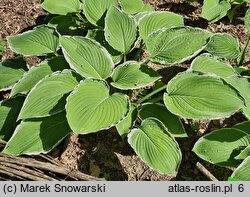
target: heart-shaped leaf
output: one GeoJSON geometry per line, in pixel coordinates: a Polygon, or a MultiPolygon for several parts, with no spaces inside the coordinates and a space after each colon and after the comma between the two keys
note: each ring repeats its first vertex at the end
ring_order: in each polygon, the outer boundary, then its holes
{"type": "Polygon", "coordinates": [[[115,68],[114,73],[113,71],[112,77],[113,83],[112,81],[111,85],[119,89],[125,90],[130,89],[138,89],[156,81],[160,79],[161,77],[157,72],[150,68],[146,65],[140,65],[140,63],[131,61],[133,62],[127,62],[115,68]]]}
{"type": "Polygon", "coordinates": [[[119,51],[125,54],[129,52],[133,46],[136,40],[137,36],[137,27],[134,19],[113,6],[108,10],[107,15],[105,21],[105,37],[110,46],[111,46],[118,51],[119,51]]]}
{"type": "Polygon", "coordinates": [[[140,158],[146,163],[153,169],[159,172],[172,176],[176,176],[181,160],[181,152],[177,143],[172,137],[168,134],[166,129],[161,122],[156,119],[152,118],[147,118],[149,119],[144,120],[141,125],[138,129],[134,129],[129,133],[128,138],[129,143],[140,158]]]}
{"type": "Polygon", "coordinates": [[[178,117],[167,110],[165,106],[160,104],[153,104],[147,103],[149,104],[144,104],[139,112],[139,117],[143,120],[149,118],[155,118],[162,122],[164,125],[172,135],[172,136],[177,137],[187,137],[184,127],[182,123],[178,117]]]}
{"type": "Polygon", "coordinates": [[[212,76],[200,75],[197,73],[185,72],[178,75],[172,79],[169,83],[167,88],[167,92],[164,96],[164,102],[169,111],[177,115],[188,118],[193,119],[216,119],[229,116],[236,112],[240,108],[245,104],[242,99],[233,88],[226,84],[219,78],[212,76]]]}
{"type": "Polygon", "coordinates": [[[223,78],[225,78],[231,76],[237,75],[235,71],[232,66],[224,62],[219,60],[215,57],[214,57],[209,54],[202,54],[202,55],[196,58],[192,63],[191,68],[192,70],[201,72],[206,73],[214,74],[223,78]]]}
{"type": "Polygon", "coordinates": [[[110,46],[106,40],[105,39],[104,31],[100,29],[97,29],[93,30],[88,30],[88,32],[87,37],[95,40],[101,44],[109,53],[112,57],[112,59],[114,63],[114,64],[118,64],[121,60],[122,58],[122,54],[110,46]]]}
{"type": "Polygon", "coordinates": [[[193,150],[198,156],[204,160],[214,164],[226,166],[234,166],[240,162],[235,159],[235,158],[240,152],[242,147],[247,147],[250,143],[250,135],[240,130],[233,128],[225,128],[217,130],[216,130],[200,138],[196,143],[193,149],[193,150]]]}
{"type": "Polygon", "coordinates": [[[60,43],[62,47],[64,55],[71,68],[75,70],[84,77],[90,77],[98,79],[105,79],[111,75],[114,64],[112,60],[111,56],[104,47],[103,47],[97,42],[91,39],[82,37],[78,37],[62,36],[60,39],[60,43]]]}
{"type": "Polygon", "coordinates": [[[175,28],[163,28],[157,31],[152,33],[148,38],[146,42],[146,46],[148,51],[151,55],[149,57],[151,61],[162,64],[174,64],[183,62],[195,56],[205,48],[212,33],[208,32],[208,31],[196,28],[188,27],[177,27],[175,28]]]}
{"type": "Polygon", "coordinates": [[[135,105],[131,105],[130,109],[126,117],[116,125],[116,128],[119,134],[122,138],[126,137],[127,135],[130,131],[134,125],[137,117],[138,113],[137,107],[135,105]]]}
{"type": "Polygon", "coordinates": [[[116,0],[85,0],[83,4],[83,7],[84,13],[89,22],[93,24],[94,25],[102,26],[102,20],[105,16],[105,14],[110,7],[112,6],[116,6],[116,0]]]}
{"type": "Polygon", "coordinates": [[[145,41],[146,41],[148,36],[153,32],[162,28],[177,26],[184,26],[184,20],[182,16],[171,12],[163,11],[158,11],[154,12],[149,12],[139,19],[139,33],[141,38],[145,41]]]}
{"type": "Polygon", "coordinates": [[[38,65],[34,67],[31,67],[31,69],[23,75],[23,76],[13,87],[11,91],[11,97],[12,97],[18,94],[27,94],[36,84],[37,83],[47,75],[51,74],[56,71],[61,71],[64,69],[70,68],[68,64],[62,56],[58,56],[44,61],[38,65]]]}
{"type": "Polygon", "coordinates": [[[47,76],[43,79],[39,81],[36,85],[30,92],[27,97],[19,115],[18,119],[26,119],[42,117],[49,116],[60,112],[65,109],[66,99],[69,94],[73,90],[80,80],[79,75],[69,70],[65,70],[61,72],[56,72],[51,75],[47,76]]]}
{"type": "Polygon", "coordinates": [[[9,141],[6,145],[2,153],[14,155],[29,154],[34,154],[47,153],[63,140],[71,131],[69,127],[65,116],[65,112],[64,112],[51,116],[43,118],[25,120],[20,123],[16,129],[13,135],[9,141]]]}
{"type": "Polygon", "coordinates": [[[236,77],[236,76],[234,77],[226,78],[225,81],[236,89],[243,98],[244,98],[245,104],[242,108],[244,115],[250,120],[250,88],[250,84],[248,80],[249,80],[248,78],[244,78],[236,77]]]}
{"type": "Polygon", "coordinates": [[[38,27],[33,30],[27,31],[21,34],[16,35],[7,37],[7,39],[10,49],[15,52],[19,54],[21,54],[25,56],[34,56],[45,55],[50,53],[54,53],[57,51],[58,43],[58,39],[53,28],[45,27],[38,27]]]}
{"type": "Polygon", "coordinates": [[[206,19],[210,22],[212,23],[217,21],[226,16],[227,12],[230,10],[231,6],[229,2],[224,0],[223,1],[219,0],[204,0],[203,3],[202,12],[201,16],[206,19]]]}
{"type": "Polygon", "coordinates": [[[20,97],[16,97],[11,99],[5,100],[0,102],[0,139],[2,139],[8,141],[15,129],[18,115],[20,111],[23,104],[25,98],[21,96],[20,97]]]}
{"type": "Polygon", "coordinates": [[[28,69],[26,65],[26,62],[21,58],[15,58],[13,59],[7,59],[1,62],[0,65],[0,91],[2,90],[11,89],[14,84],[19,80],[28,69]]]}
{"type": "Polygon", "coordinates": [[[129,108],[129,103],[128,98],[125,94],[116,93],[110,96],[109,93],[109,88],[106,82],[90,79],[86,79],[78,86],[68,98],[66,108],[67,115],[67,119],[71,128],[73,132],[81,134],[85,134],[98,131],[103,129],[107,129],[117,124],[120,120],[124,118],[128,112],[129,108]]]}
{"type": "Polygon", "coordinates": [[[131,1],[125,0],[119,0],[119,2],[123,11],[129,14],[135,14],[139,12],[143,9],[144,4],[142,0],[135,0],[131,1]]]}
{"type": "Polygon", "coordinates": [[[232,176],[234,178],[241,181],[250,181],[250,156],[246,158],[237,168],[233,173],[232,176]]]}
{"type": "Polygon", "coordinates": [[[213,55],[220,57],[231,59],[235,59],[239,56],[240,52],[239,47],[239,43],[238,39],[228,34],[216,34],[212,36],[206,48],[207,51],[213,55]]]}
{"type": "Polygon", "coordinates": [[[41,3],[41,7],[52,14],[67,15],[69,13],[80,12],[81,6],[81,2],[78,0],[44,0],[42,4],[41,3]]]}

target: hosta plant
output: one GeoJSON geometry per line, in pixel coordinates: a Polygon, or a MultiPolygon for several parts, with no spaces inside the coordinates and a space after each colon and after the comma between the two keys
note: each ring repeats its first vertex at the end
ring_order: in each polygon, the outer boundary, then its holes
{"type": "Polygon", "coordinates": [[[201,16],[206,19],[211,23],[215,22],[219,20],[227,15],[230,20],[231,22],[233,18],[235,13],[235,10],[245,3],[250,3],[250,1],[248,0],[204,0],[203,3],[201,16]]]}
{"type": "MultiPolygon", "coordinates": [[[[248,62],[244,62],[245,50],[240,51],[237,38],[227,34],[216,34],[203,29],[185,26],[183,17],[177,14],[165,11],[154,11],[150,5],[144,3],[140,0],[133,1],[119,0],[67,0],[62,3],[58,0],[43,0],[42,7],[53,15],[47,18],[47,23],[32,30],[16,35],[7,37],[8,46],[20,56],[16,58],[2,61],[0,67],[0,90],[10,90],[9,98],[0,102],[0,139],[8,141],[2,153],[15,155],[47,153],[72,132],[77,134],[84,135],[115,127],[122,138],[126,138],[137,155],[154,170],[167,175],[176,176],[182,157],[181,151],[175,138],[187,136],[180,118],[199,119],[216,119],[228,117],[241,109],[248,119],[250,112],[248,105],[249,95],[243,89],[249,86],[247,78],[242,76],[247,70],[244,66],[248,62]],[[191,67],[187,71],[180,73],[167,83],[162,83],[160,74],[149,66],[153,63],[167,67],[187,61],[193,59],[191,67]],[[42,56],[46,59],[36,66],[30,68],[21,56],[42,56]],[[237,64],[232,66],[221,58],[228,60],[241,59],[237,64]],[[146,87],[151,87],[150,91],[141,91],[146,87]]],[[[241,147],[249,145],[248,137],[244,136],[244,143],[235,143],[241,147]]],[[[239,168],[243,168],[249,163],[245,162],[239,168]]],[[[244,155],[249,153],[244,150],[244,155]]]]}

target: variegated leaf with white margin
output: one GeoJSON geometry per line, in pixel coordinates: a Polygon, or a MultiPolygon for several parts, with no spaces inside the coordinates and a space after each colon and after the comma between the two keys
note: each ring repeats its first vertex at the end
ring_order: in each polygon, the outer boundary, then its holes
{"type": "Polygon", "coordinates": [[[130,61],[116,67],[112,75],[112,79],[113,81],[111,85],[119,89],[125,90],[132,89],[138,89],[146,86],[160,79],[161,77],[158,73],[151,68],[146,65],[144,65],[134,61],[130,61]]]}
{"type": "Polygon", "coordinates": [[[109,94],[109,87],[105,81],[90,79],[86,79],[79,84],[72,93],[67,99],[66,110],[67,114],[66,116],[69,124],[73,132],[80,134],[85,134],[89,133],[96,132],[103,129],[107,129],[113,126],[123,119],[127,115],[129,108],[129,101],[127,96],[123,94],[119,93],[115,93],[112,95],[109,94]]]}
{"type": "Polygon", "coordinates": [[[240,163],[239,162],[239,161],[234,158],[241,152],[242,147],[247,147],[250,143],[250,135],[242,131],[235,128],[221,128],[223,129],[216,130],[200,138],[196,143],[193,149],[194,152],[201,158],[206,161],[211,162],[209,163],[225,166],[234,166],[240,163]]]}
{"type": "Polygon", "coordinates": [[[24,58],[14,58],[12,59],[7,59],[0,62],[0,91],[5,90],[11,89],[14,84],[19,80],[28,69],[26,65],[26,62],[22,59],[24,58]]]}
{"type": "Polygon", "coordinates": [[[165,11],[154,11],[156,12],[151,12],[145,13],[145,15],[139,19],[139,34],[141,38],[145,41],[146,41],[148,36],[153,32],[162,28],[172,27],[179,26],[184,26],[184,18],[180,15],[171,12],[165,11]]]}
{"type": "Polygon", "coordinates": [[[47,11],[52,14],[67,15],[69,13],[81,12],[80,11],[81,7],[81,3],[80,0],[44,0],[42,4],[41,3],[41,7],[47,11]]]}
{"type": "Polygon", "coordinates": [[[54,53],[57,51],[58,45],[58,38],[55,34],[55,29],[53,28],[48,27],[44,26],[39,26],[41,27],[37,27],[32,30],[16,35],[7,37],[7,39],[10,49],[16,53],[21,54],[25,56],[38,56],[45,55],[50,53],[54,53]]]}
{"type": "Polygon", "coordinates": [[[147,104],[143,104],[140,111],[139,112],[139,118],[143,120],[149,118],[155,118],[162,122],[172,136],[177,137],[187,137],[184,127],[180,119],[175,115],[168,111],[166,107],[164,105],[160,104],[159,104],[145,103],[147,104]]]}
{"type": "Polygon", "coordinates": [[[112,6],[117,6],[117,4],[116,0],[85,0],[83,4],[83,7],[84,13],[89,22],[93,24],[94,25],[98,25],[98,26],[102,25],[102,21],[101,20],[106,16],[104,16],[108,9],[112,6]]]}
{"type": "Polygon", "coordinates": [[[126,13],[134,15],[132,14],[142,13],[140,12],[154,11],[154,7],[149,4],[151,3],[146,3],[146,4],[142,1],[144,0],[135,0],[131,1],[131,0],[130,1],[126,0],[119,0],[120,6],[121,4],[121,9],[126,13]]]}
{"type": "Polygon", "coordinates": [[[88,30],[88,33],[86,37],[93,39],[100,43],[109,53],[112,57],[112,59],[115,65],[119,63],[120,63],[121,59],[122,59],[122,55],[121,52],[119,52],[109,45],[107,41],[105,39],[104,31],[100,29],[96,29],[92,30],[88,30]]]}
{"type": "Polygon", "coordinates": [[[177,27],[175,28],[163,28],[150,34],[146,42],[146,46],[149,53],[150,54],[149,59],[153,62],[163,64],[174,64],[183,62],[192,58],[195,56],[205,48],[212,34],[212,33],[202,29],[189,27],[177,27]]]}
{"type": "Polygon", "coordinates": [[[108,78],[111,74],[114,66],[111,55],[107,51],[107,50],[94,40],[87,38],[82,37],[78,37],[62,36],[60,39],[60,44],[62,47],[63,53],[67,61],[72,69],[73,69],[81,75],[86,78],[90,77],[98,79],[104,79],[108,78]]]}
{"type": "Polygon", "coordinates": [[[202,75],[197,73],[187,72],[183,72],[172,79],[168,84],[167,89],[167,93],[164,94],[164,102],[169,111],[173,113],[182,117],[193,119],[217,119],[221,118],[228,117],[237,111],[244,106],[244,101],[232,87],[224,83],[224,81],[218,77],[212,76],[202,75]]]}
{"type": "Polygon", "coordinates": [[[180,165],[182,156],[178,144],[174,139],[168,132],[162,123],[156,119],[152,118],[148,118],[143,121],[141,125],[138,129],[133,129],[128,135],[128,141],[136,153],[148,166],[157,171],[161,173],[166,174],[170,176],[176,176],[178,169],[180,165]]]}
{"type": "Polygon", "coordinates": [[[245,104],[242,108],[244,114],[250,121],[250,85],[249,78],[247,78],[234,76],[232,77],[226,78],[225,81],[236,89],[243,98],[244,98],[245,104]]]}
{"type": "Polygon", "coordinates": [[[43,117],[50,116],[65,110],[66,98],[77,85],[81,78],[79,75],[69,70],[64,70],[61,72],[59,71],[47,76],[38,82],[31,90],[26,98],[26,99],[19,115],[18,119],[26,119],[43,117]]]}
{"type": "Polygon", "coordinates": [[[36,66],[31,67],[31,68],[28,72],[24,73],[23,77],[13,86],[10,96],[12,97],[18,94],[27,94],[36,84],[37,83],[47,75],[51,74],[56,71],[61,71],[64,69],[70,68],[68,64],[62,56],[58,56],[50,59],[46,60],[42,62],[36,66]]]}
{"type": "Polygon", "coordinates": [[[132,48],[137,38],[137,26],[134,19],[121,11],[117,8],[113,6],[108,10],[105,20],[105,36],[106,40],[109,44],[111,46],[118,51],[119,51],[125,54],[129,52],[132,48]]]}
{"type": "Polygon", "coordinates": [[[225,0],[204,0],[203,3],[202,12],[201,16],[206,19],[210,22],[212,23],[217,21],[226,16],[227,12],[230,10],[231,6],[229,2],[225,0]]]}
{"type": "Polygon", "coordinates": [[[239,46],[239,42],[237,38],[225,33],[222,34],[218,33],[219,34],[214,34],[211,38],[206,48],[207,51],[213,55],[220,57],[231,59],[235,59],[239,56],[240,52],[239,46]]]}
{"type": "Polygon", "coordinates": [[[23,96],[19,96],[17,97],[1,101],[0,104],[0,139],[6,140],[7,142],[13,133],[17,124],[17,118],[22,107],[23,103],[25,99],[23,96]]]}
{"type": "Polygon", "coordinates": [[[237,74],[233,67],[227,63],[222,61],[215,57],[209,54],[203,54],[199,56],[192,62],[191,67],[192,70],[201,72],[206,73],[214,74],[223,78],[237,75],[237,74]]]}
{"type": "Polygon", "coordinates": [[[232,176],[234,178],[237,180],[242,181],[250,181],[250,156],[248,156],[236,169],[233,173],[232,176]]]}
{"type": "Polygon", "coordinates": [[[134,125],[137,118],[138,113],[138,109],[137,109],[136,105],[134,105],[132,104],[128,113],[126,117],[116,125],[116,128],[119,134],[122,138],[125,138],[130,131],[134,125]]]}
{"type": "Polygon", "coordinates": [[[22,121],[17,127],[13,135],[4,148],[3,153],[12,155],[31,154],[35,154],[46,153],[53,149],[56,145],[60,143],[71,131],[71,130],[68,124],[65,116],[65,112],[61,112],[61,113],[47,117],[27,120],[22,121]]]}

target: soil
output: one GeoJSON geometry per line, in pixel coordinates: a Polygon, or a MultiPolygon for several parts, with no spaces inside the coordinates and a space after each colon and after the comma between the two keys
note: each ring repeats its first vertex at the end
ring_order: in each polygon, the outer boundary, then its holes
{"type": "MultiPolygon", "coordinates": [[[[180,145],[183,156],[183,160],[177,177],[175,178],[160,174],[148,168],[136,155],[125,140],[122,140],[114,128],[96,133],[82,136],[78,136],[73,134],[57,147],[48,154],[53,158],[69,168],[73,170],[77,170],[98,177],[102,177],[108,180],[149,180],[147,181],[160,180],[187,180],[204,181],[209,179],[196,168],[196,163],[199,162],[205,166],[218,180],[226,180],[232,171],[229,169],[222,168],[208,163],[198,158],[191,150],[196,140],[202,135],[212,130],[224,127],[229,127],[237,123],[245,120],[244,116],[240,113],[238,113],[227,119],[208,121],[202,121],[182,120],[189,137],[184,139],[177,139],[180,145]]],[[[200,17],[201,11],[201,2],[190,2],[179,0],[144,0],[154,6],[156,10],[166,10],[178,13],[184,16],[186,25],[205,28],[215,32],[224,32],[229,33],[238,37],[242,48],[247,38],[247,33],[243,23],[243,18],[248,5],[244,6],[237,10],[236,18],[230,24],[227,18],[222,19],[221,21],[213,24],[208,24],[207,21],[200,17]]],[[[47,14],[39,6],[40,0],[0,0],[0,39],[3,40],[10,35],[14,35],[33,28],[33,26],[41,23],[47,14]]],[[[163,69],[157,68],[167,82],[179,72],[184,70],[190,66],[186,63],[163,69]]],[[[27,59],[29,65],[34,65],[42,60],[37,57],[32,57],[27,59]]],[[[5,59],[16,55],[7,48],[1,59],[5,59]]],[[[250,51],[248,51],[246,60],[250,60],[250,51]]],[[[1,101],[6,92],[0,94],[1,101]]]]}

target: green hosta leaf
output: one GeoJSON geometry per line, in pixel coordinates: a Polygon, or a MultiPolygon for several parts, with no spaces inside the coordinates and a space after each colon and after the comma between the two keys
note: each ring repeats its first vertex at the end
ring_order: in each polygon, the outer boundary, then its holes
{"type": "Polygon", "coordinates": [[[214,34],[216,35],[212,36],[206,48],[207,51],[213,55],[230,59],[236,59],[239,55],[240,54],[239,45],[238,39],[228,34],[214,34]]]}
{"type": "Polygon", "coordinates": [[[141,12],[145,12],[154,11],[154,7],[152,6],[148,3],[149,4],[144,4],[141,10],[139,11],[141,12]]]}
{"type": "Polygon", "coordinates": [[[127,62],[124,64],[120,65],[116,67],[112,75],[112,79],[113,81],[111,85],[119,89],[125,90],[130,89],[138,89],[142,87],[144,87],[152,83],[161,78],[161,77],[157,72],[150,68],[146,65],[141,65],[137,62],[131,61],[132,62],[127,62]]]}
{"type": "Polygon", "coordinates": [[[212,34],[209,32],[201,29],[189,27],[179,27],[175,28],[163,28],[157,31],[152,33],[148,38],[146,42],[147,49],[150,54],[150,60],[157,63],[164,64],[174,64],[183,62],[195,56],[206,47],[208,41],[212,34]]]}
{"type": "Polygon", "coordinates": [[[134,129],[129,133],[128,137],[128,141],[139,157],[153,169],[161,173],[167,174],[171,176],[176,176],[181,160],[181,152],[177,143],[172,137],[168,134],[166,129],[161,122],[156,119],[152,118],[147,118],[149,119],[144,120],[141,125],[138,129],[134,129]]]}
{"type": "Polygon", "coordinates": [[[129,103],[128,98],[125,94],[116,93],[110,96],[109,93],[109,88],[105,82],[91,79],[87,79],[81,83],[68,98],[66,108],[67,115],[67,119],[71,128],[73,132],[81,134],[85,134],[98,131],[104,129],[110,128],[116,124],[125,117],[128,112],[129,108],[129,103]]]}
{"type": "Polygon", "coordinates": [[[84,13],[89,22],[95,25],[102,25],[102,20],[105,16],[105,14],[110,7],[112,6],[116,6],[116,0],[85,0],[83,6],[84,13]]]}
{"type": "Polygon", "coordinates": [[[149,104],[144,104],[139,112],[139,117],[143,120],[149,118],[155,118],[162,122],[169,132],[170,133],[175,137],[187,137],[187,135],[186,133],[183,125],[179,118],[167,110],[165,106],[160,104],[151,104],[147,103],[149,104]]]}
{"type": "Polygon", "coordinates": [[[80,12],[81,6],[81,2],[78,0],[44,0],[42,4],[41,3],[41,7],[50,13],[53,14],[65,15],[69,13],[80,12]]]}
{"type": "Polygon", "coordinates": [[[116,125],[116,128],[118,132],[122,138],[126,137],[127,135],[130,131],[134,125],[137,117],[138,113],[137,107],[135,105],[131,105],[130,109],[126,117],[120,122],[116,125]]]}
{"type": "Polygon", "coordinates": [[[27,31],[21,34],[16,35],[7,37],[8,44],[12,51],[17,52],[15,53],[21,54],[27,56],[35,56],[44,55],[50,53],[54,53],[57,51],[58,43],[58,39],[55,33],[54,29],[47,27],[38,27],[33,30],[27,31]]]}
{"type": "Polygon", "coordinates": [[[26,62],[21,58],[15,58],[13,59],[9,59],[5,60],[2,62],[0,62],[0,90],[11,89],[11,88],[22,76],[28,69],[26,65],[26,62]]]}
{"type": "Polygon", "coordinates": [[[87,36],[87,37],[95,40],[101,44],[109,53],[112,57],[112,59],[114,63],[114,64],[118,64],[121,60],[122,58],[122,54],[111,47],[105,39],[104,31],[99,29],[94,29],[96,30],[89,30],[87,36]]]}
{"type": "Polygon", "coordinates": [[[204,0],[202,9],[202,13],[201,16],[206,19],[210,22],[212,23],[217,21],[224,17],[231,8],[231,7],[230,3],[225,0],[221,1],[222,0],[204,0]]]}
{"type": "Polygon", "coordinates": [[[250,181],[250,156],[246,158],[237,168],[233,173],[232,176],[234,178],[241,181],[250,181]]]}
{"type": "Polygon", "coordinates": [[[115,49],[123,53],[127,53],[130,51],[134,44],[136,40],[137,36],[137,27],[135,22],[134,19],[122,12],[118,9],[116,7],[112,7],[108,10],[107,15],[105,21],[105,37],[108,43],[115,49]]]}
{"type": "Polygon", "coordinates": [[[173,113],[180,116],[192,119],[216,119],[229,116],[234,113],[244,105],[243,101],[236,91],[226,84],[219,78],[211,76],[200,75],[196,73],[189,72],[185,72],[178,75],[170,81],[167,88],[167,92],[164,96],[164,102],[168,109],[173,113]]]}
{"type": "Polygon", "coordinates": [[[0,139],[2,139],[6,141],[10,138],[14,131],[16,126],[17,118],[23,104],[25,98],[23,97],[16,97],[11,99],[5,100],[0,102],[0,139]]]}
{"type": "Polygon", "coordinates": [[[75,70],[84,77],[90,77],[98,79],[106,79],[111,75],[114,64],[110,55],[105,48],[95,41],[91,39],[82,37],[77,37],[61,36],[60,39],[60,43],[62,46],[64,55],[69,64],[71,68],[75,70]]]}
{"type": "Polygon", "coordinates": [[[249,135],[250,135],[250,121],[246,121],[241,123],[240,123],[233,126],[233,128],[235,128],[241,130],[249,135]]]}
{"type": "Polygon", "coordinates": [[[250,143],[246,148],[241,151],[240,154],[235,157],[235,159],[239,160],[243,160],[249,156],[250,156],[250,143]]]}
{"type": "Polygon", "coordinates": [[[63,57],[57,56],[59,57],[54,57],[48,60],[46,60],[41,63],[35,67],[31,67],[31,69],[23,75],[23,76],[13,87],[11,91],[11,97],[12,97],[18,94],[27,94],[36,84],[37,83],[47,75],[51,74],[56,71],[61,71],[70,67],[63,57]]]}
{"type": "Polygon", "coordinates": [[[231,77],[225,79],[227,83],[228,83],[234,87],[244,99],[245,100],[245,104],[242,108],[244,114],[250,121],[250,84],[247,78],[231,77]]]}
{"type": "Polygon", "coordinates": [[[83,35],[83,29],[78,28],[80,27],[80,26],[79,22],[74,18],[71,16],[55,16],[49,21],[48,26],[51,27],[55,28],[61,35],[83,35]]]}
{"type": "Polygon", "coordinates": [[[246,13],[245,15],[244,22],[246,27],[248,31],[249,34],[250,32],[250,8],[249,8],[246,13]]]}
{"type": "Polygon", "coordinates": [[[49,116],[60,112],[65,109],[66,99],[69,94],[73,90],[80,80],[77,74],[69,70],[65,70],[61,72],[52,73],[54,74],[47,76],[37,83],[35,87],[30,91],[27,97],[19,115],[18,119],[26,119],[42,117],[49,116]]]}
{"type": "Polygon", "coordinates": [[[236,73],[232,66],[224,62],[219,60],[215,57],[212,56],[208,54],[203,54],[195,59],[192,63],[191,68],[192,70],[201,72],[205,73],[209,73],[214,74],[223,78],[236,75],[236,73]]]}
{"type": "Polygon", "coordinates": [[[14,155],[29,154],[34,154],[47,153],[63,140],[71,131],[68,125],[67,121],[65,117],[65,112],[43,118],[34,119],[26,120],[22,121],[15,130],[14,134],[7,144],[2,153],[14,155]]]}
{"type": "Polygon", "coordinates": [[[214,164],[226,166],[234,166],[239,163],[234,157],[238,155],[240,152],[242,147],[247,147],[250,143],[250,135],[249,135],[242,131],[234,128],[224,128],[212,132],[200,138],[196,143],[193,149],[194,152],[202,159],[214,164]]]}
{"type": "Polygon", "coordinates": [[[135,14],[139,12],[143,9],[144,4],[142,0],[131,0],[133,1],[129,0],[131,1],[125,0],[119,0],[119,2],[123,11],[129,14],[135,14]]]}
{"type": "Polygon", "coordinates": [[[182,16],[171,12],[163,11],[158,11],[154,12],[149,12],[142,17],[139,21],[139,33],[141,38],[145,41],[146,41],[147,37],[153,32],[162,28],[167,27],[180,26],[184,26],[184,20],[182,16]]]}

